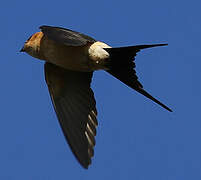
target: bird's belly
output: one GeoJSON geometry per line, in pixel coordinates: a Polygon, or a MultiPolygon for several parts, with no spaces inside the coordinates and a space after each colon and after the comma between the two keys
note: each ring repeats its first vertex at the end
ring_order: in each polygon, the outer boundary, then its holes
{"type": "Polygon", "coordinates": [[[61,46],[59,47],[57,46],[53,48],[49,48],[49,50],[44,53],[45,59],[47,61],[54,64],[64,68],[67,69],[77,71],[92,71],[92,69],[89,62],[90,61],[88,57],[82,49],[83,48],[77,47],[73,47],[61,46]]]}
{"type": "Polygon", "coordinates": [[[101,60],[100,51],[101,46],[97,43],[93,44],[98,44],[97,48],[93,48],[97,46],[92,45],[78,46],[67,46],[59,44],[51,40],[47,39],[45,39],[45,43],[41,43],[41,50],[45,49],[43,50],[45,51],[41,51],[43,59],[46,60],[46,61],[64,68],[67,69],[75,71],[79,71],[88,72],[101,69],[105,69],[104,66],[105,60],[103,57],[101,60]]]}

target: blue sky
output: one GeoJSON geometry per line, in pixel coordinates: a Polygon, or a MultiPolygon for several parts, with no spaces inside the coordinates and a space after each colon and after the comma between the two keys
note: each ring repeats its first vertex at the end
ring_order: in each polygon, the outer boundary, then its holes
{"type": "Polygon", "coordinates": [[[201,33],[200,13],[201,1],[174,0],[166,1],[155,0],[149,1],[144,0],[138,1],[129,0],[121,1],[110,1],[106,0],[98,1],[38,1],[1,1],[0,13],[1,21],[0,36],[1,44],[0,79],[1,83],[0,104],[1,109],[0,118],[0,179],[11,180],[56,180],[73,179],[100,180],[104,179],[169,180],[201,180],[201,73],[200,69],[201,63],[201,55],[200,51],[201,33]],[[40,25],[52,25],[66,27],[87,34],[112,46],[123,46],[139,44],[160,43],[169,43],[169,47],[162,47],[145,50],[139,53],[136,59],[137,73],[145,89],[164,103],[173,109],[173,113],[168,112],[146,98],[130,89],[103,71],[95,72],[92,84],[97,102],[99,126],[96,139],[95,156],[92,164],[88,170],[83,169],[77,162],[66,143],[52,106],[44,78],[43,69],[43,63],[19,51],[26,39],[37,30],[40,25]]]}

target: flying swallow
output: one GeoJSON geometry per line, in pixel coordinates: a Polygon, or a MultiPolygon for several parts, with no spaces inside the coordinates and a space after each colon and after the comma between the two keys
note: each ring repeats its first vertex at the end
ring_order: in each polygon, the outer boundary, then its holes
{"type": "Polygon", "coordinates": [[[41,31],[34,34],[26,41],[20,52],[25,52],[34,57],[45,61],[44,69],[46,82],[48,87],[52,102],[65,137],[73,153],[81,165],[86,169],[91,163],[91,159],[94,155],[94,151],[97,122],[97,116],[96,103],[92,89],[90,87],[93,71],[98,70],[104,70],[127,85],[131,88],[142,94],[167,110],[172,112],[172,110],[153,97],[147,92],[143,88],[142,84],[138,80],[135,69],[135,59],[136,53],[143,49],[160,46],[164,46],[168,44],[139,45],[124,47],[112,47],[103,42],[94,39],[88,36],[75,31],[59,27],[45,26],[40,26],[41,31]]]}

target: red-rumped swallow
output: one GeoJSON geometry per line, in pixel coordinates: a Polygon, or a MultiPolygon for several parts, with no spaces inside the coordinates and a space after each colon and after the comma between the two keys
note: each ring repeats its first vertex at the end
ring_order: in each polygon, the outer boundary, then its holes
{"type": "Polygon", "coordinates": [[[45,68],[45,76],[52,102],[65,137],[73,153],[81,165],[86,169],[91,163],[91,159],[94,154],[96,128],[98,124],[97,117],[96,103],[92,89],[90,87],[93,71],[98,70],[104,70],[127,85],[131,88],[142,94],[167,110],[172,112],[172,110],[153,97],[143,89],[142,85],[138,80],[135,69],[135,59],[136,53],[143,49],[159,46],[164,46],[168,44],[139,45],[124,47],[117,47],[113,48],[105,43],[94,39],[86,35],[67,29],[59,27],[41,26],[41,32],[34,33],[26,42],[20,52],[25,52],[34,57],[45,61],[44,70],[45,68]]]}

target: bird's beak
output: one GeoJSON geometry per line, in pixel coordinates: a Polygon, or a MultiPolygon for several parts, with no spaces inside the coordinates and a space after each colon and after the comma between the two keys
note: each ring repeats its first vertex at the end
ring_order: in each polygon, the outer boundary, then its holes
{"type": "Polygon", "coordinates": [[[25,50],[24,45],[20,51],[21,52],[25,52],[25,50]]]}

